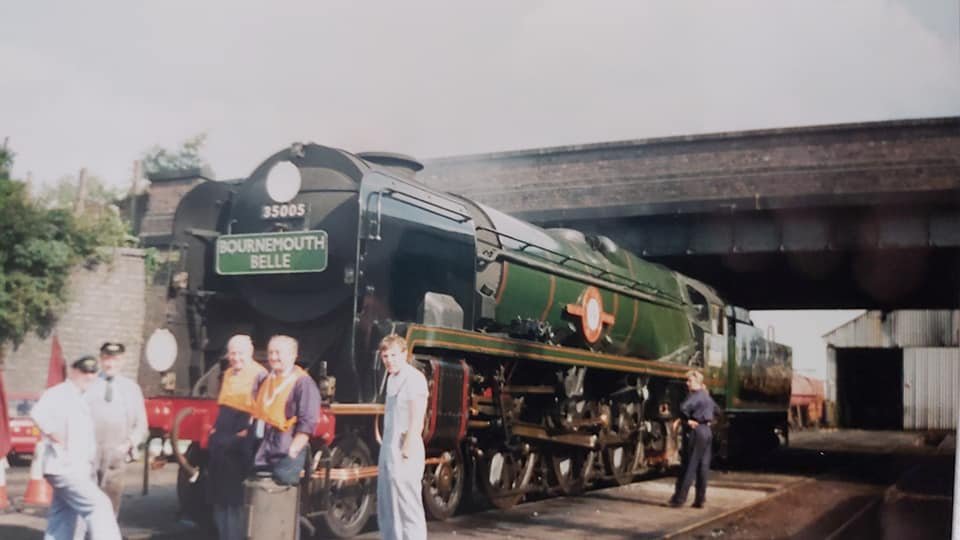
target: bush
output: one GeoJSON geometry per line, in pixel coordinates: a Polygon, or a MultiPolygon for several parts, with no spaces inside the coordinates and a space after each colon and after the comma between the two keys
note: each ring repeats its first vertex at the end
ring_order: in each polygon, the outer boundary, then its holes
{"type": "Polygon", "coordinates": [[[72,268],[80,262],[95,264],[106,260],[111,255],[98,248],[124,245],[127,240],[126,227],[115,211],[105,211],[77,216],[64,209],[47,209],[29,199],[25,184],[9,178],[9,166],[13,157],[5,150],[0,153],[0,344],[10,341],[17,345],[31,330],[42,334],[50,329],[66,300],[66,287],[72,268]]]}

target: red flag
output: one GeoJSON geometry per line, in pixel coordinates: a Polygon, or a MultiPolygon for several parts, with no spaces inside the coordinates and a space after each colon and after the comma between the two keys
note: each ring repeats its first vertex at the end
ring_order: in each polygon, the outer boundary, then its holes
{"type": "Polygon", "coordinates": [[[48,370],[47,387],[48,388],[65,381],[65,362],[62,350],[57,336],[55,333],[52,340],[52,347],[48,370]]]}
{"type": "Polygon", "coordinates": [[[2,371],[0,371],[0,459],[9,453],[11,446],[10,424],[8,410],[8,405],[5,392],[2,375],[2,371]]]}

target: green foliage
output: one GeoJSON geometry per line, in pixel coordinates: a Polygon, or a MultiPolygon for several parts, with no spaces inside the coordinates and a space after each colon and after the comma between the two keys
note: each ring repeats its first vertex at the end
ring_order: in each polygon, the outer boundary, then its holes
{"type": "Polygon", "coordinates": [[[184,141],[178,149],[172,151],[159,146],[154,146],[142,155],[142,159],[145,173],[149,176],[174,172],[186,169],[208,168],[209,164],[200,154],[206,142],[207,133],[202,133],[184,141]]]}
{"type": "Polygon", "coordinates": [[[6,150],[0,156],[0,343],[11,341],[18,344],[29,331],[45,332],[49,329],[66,301],[66,287],[72,267],[83,261],[97,262],[108,259],[110,255],[100,251],[99,247],[122,245],[126,239],[126,227],[114,211],[103,211],[76,217],[65,209],[49,209],[29,199],[26,187],[23,183],[9,178],[13,155],[6,150]]]}
{"type": "Polygon", "coordinates": [[[0,179],[8,179],[9,177],[14,155],[5,145],[0,147],[0,179]]]}
{"type": "MultiPolygon", "coordinates": [[[[76,176],[68,175],[60,178],[55,184],[45,186],[37,197],[37,202],[48,208],[72,208],[78,195],[78,180],[76,176]]],[[[86,179],[86,203],[101,207],[113,204],[124,196],[123,189],[107,186],[98,176],[88,175],[86,179]]]]}

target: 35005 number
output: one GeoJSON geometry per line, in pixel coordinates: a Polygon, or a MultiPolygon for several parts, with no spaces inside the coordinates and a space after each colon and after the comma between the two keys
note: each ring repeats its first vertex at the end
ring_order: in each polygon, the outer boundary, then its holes
{"type": "Polygon", "coordinates": [[[305,203],[292,203],[288,204],[282,204],[264,205],[262,208],[262,218],[265,219],[280,218],[297,217],[301,217],[305,216],[307,208],[305,203]]]}

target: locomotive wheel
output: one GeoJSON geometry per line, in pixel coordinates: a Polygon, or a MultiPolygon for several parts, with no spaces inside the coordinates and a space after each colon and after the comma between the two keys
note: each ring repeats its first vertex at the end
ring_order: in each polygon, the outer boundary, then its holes
{"type": "Polygon", "coordinates": [[[636,457],[633,449],[630,444],[607,447],[604,451],[604,456],[608,474],[610,474],[614,482],[618,485],[625,485],[629,484],[633,481],[635,474],[634,470],[636,457]]]}
{"type": "Polygon", "coordinates": [[[192,474],[182,467],[178,468],[176,491],[181,513],[186,516],[200,527],[209,530],[213,530],[213,507],[207,503],[206,492],[207,473],[206,468],[206,450],[199,447],[196,443],[192,443],[188,448],[184,456],[189,462],[199,470],[199,474],[194,482],[190,482],[192,474]]]}
{"type": "Polygon", "coordinates": [[[584,468],[585,456],[583,452],[575,450],[556,450],[549,455],[551,477],[564,495],[575,495],[581,493],[584,489],[586,472],[584,468]]]}
{"type": "Polygon", "coordinates": [[[502,452],[496,452],[485,455],[481,462],[478,480],[484,493],[492,505],[499,509],[508,509],[516,505],[523,498],[523,493],[516,493],[521,487],[524,462],[517,459],[510,453],[502,452]]]}
{"type": "MultiPolygon", "coordinates": [[[[366,524],[373,510],[375,491],[374,480],[361,480],[356,482],[331,489],[329,509],[321,515],[321,524],[331,536],[338,538],[348,538],[357,535],[366,524]]],[[[331,449],[331,468],[358,468],[373,465],[369,450],[362,440],[355,438],[347,438],[336,443],[331,449]]]]}
{"type": "Polygon", "coordinates": [[[585,489],[593,487],[603,476],[601,451],[596,450],[592,450],[587,452],[584,459],[583,472],[582,476],[585,489]]]}
{"type": "Polygon", "coordinates": [[[454,514],[463,497],[465,480],[464,461],[459,450],[455,450],[444,452],[446,460],[436,465],[428,466],[423,479],[423,499],[425,512],[431,519],[442,521],[447,519],[454,514]]]}

